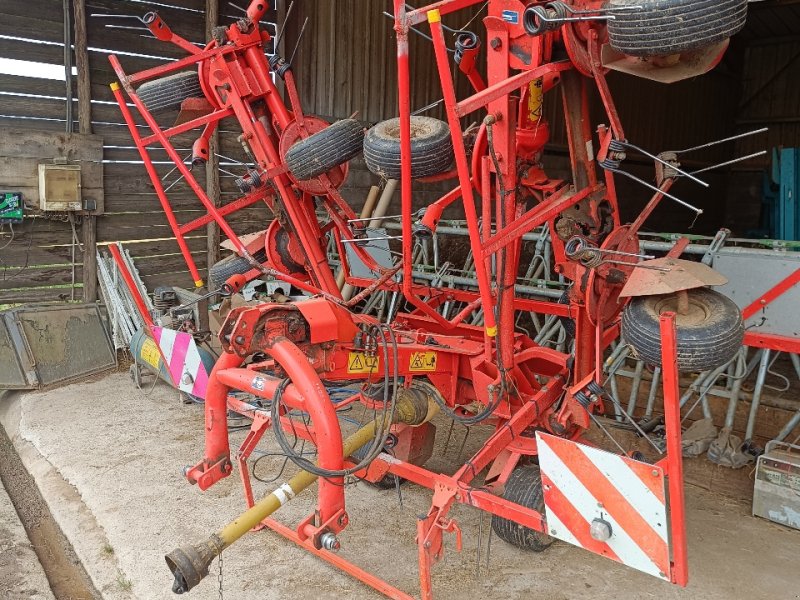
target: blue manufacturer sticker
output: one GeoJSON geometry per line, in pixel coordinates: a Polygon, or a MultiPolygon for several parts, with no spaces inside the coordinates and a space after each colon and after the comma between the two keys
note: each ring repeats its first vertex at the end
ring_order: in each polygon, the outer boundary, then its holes
{"type": "Polygon", "coordinates": [[[505,21],[515,25],[519,23],[519,12],[511,10],[502,10],[502,19],[505,21]]]}
{"type": "Polygon", "coordinates": [[[256,390],[260,391],[264,391],[265,380],[263,377],[255,376],[251,383],[251,387],[256,390]]]}

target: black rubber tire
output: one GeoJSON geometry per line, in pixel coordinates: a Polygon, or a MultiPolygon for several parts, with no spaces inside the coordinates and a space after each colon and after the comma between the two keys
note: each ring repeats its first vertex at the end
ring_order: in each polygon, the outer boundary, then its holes
{"type": "Polygon", "coordinates": [[[150,112],[156,113],[180,108],[183,101],[189,98],[203,98],[204,94],[201,87],[197,71],[187,71],[146,82],[139,86],[136,93],[150,112]]]}
{"type": "Polygon", "coordinates": [[[302,181],[312,179],[324,173],[337,166],[347,162],[356,156],[362,151],[364,136],[364,125],[353,119],[343,119],[335,123],[303,140],[298,141],[286,152],[285,161],[292,175],[298,180],[302,181]]]}
{"type": "Polygon", "coordinates": [[[627,5],[642,6],[640,10],[620,11],[614,13],[615,19],[608,21],[608,31],[610,44],[615,50],[631,56],[646,57],[671,55],[714,45],[738,33],[745,26],[748,0],[611,0],[605,7],[619,7],[627,5]]]}
{"type": "MultiPolygon", "coordinates": [[[[236,254],[232,254],[211,266],[209,270],[209,290],[218,290],[231,276],[246,273],[254,267],[244,258],[236,254]]],[[[266,260],[266,250],[260,249],[253,254],[254,259],[263,264],[266,260]]]]}
{"type": "MultiPolygon", "coordinates": [[[[454,157],[450,130],[447,123],[430,117],[411,116],[411,168],[412,178],[423,178],[439,174],[449,169],[453,162],[454,157]]],[[[363,146],[366,165],[370,171],[386,179],[401,179],[400,123],[399,117],[378,123],[369,129],[365,137],[363,146]]]]}
{"type": "MultiPolygon", "coordinates": [[[[506,482],[503,498],[528,508],[534,509],[543,514],[545,510],[543,492],[539,466],[531,464],[517,467],[506,482]]],[[[547,549],[555,540],[550,536],[541,532],[525,527],[513,521],[493,515],[492,520],[492,526],[495,533],[504,541],[522,549],[537,552],[541,552],[547,549]]]]}
{"type": "Polygon", "coordinates": [[[688,290],[690,309],[687,315],[677,314],[677,299],[676,295],[647,296],[632,299],[622,314],[621,333],[623,340],[632,347],[635,355],[649,364],[661,366],[661,342],[659,318],[664,311],[676,311],[677,368],[681,371],[704,371],[716,368],[730,361],[741,348],[745,331],[741,311],[734,302],[722,294],[706,288],[688,290]]]}

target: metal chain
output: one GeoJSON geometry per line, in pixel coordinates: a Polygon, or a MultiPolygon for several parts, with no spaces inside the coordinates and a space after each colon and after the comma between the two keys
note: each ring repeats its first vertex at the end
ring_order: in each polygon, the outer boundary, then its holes
{"type": "Polygon", "coordinates": [[[221,552],[218,556],[218,573],[219,595],[219,600],[224,600],[223,593],[223,557],[221,552]]]}

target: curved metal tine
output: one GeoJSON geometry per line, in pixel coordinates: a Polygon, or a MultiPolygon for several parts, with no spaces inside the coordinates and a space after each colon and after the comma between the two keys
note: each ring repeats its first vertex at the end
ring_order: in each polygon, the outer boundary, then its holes
{"type": "MultiPolygon", "coordinates": [[[[347,222],[349,223],[368,222],[373,220],[372,216],[367,218],[360,218],[348,219],[347,222]]],[[[381,220],[396,219],[401,219],[403,215],[388,215],[381,217],[381,220]]]]}
{"type": "Polygon", "coordinates": [[[291,65],[299,48],[301,42],[305,32],[309,17],[306,17],[301,28],[299,35],[290,58],[287,62],[291,65]]]}
{"type": "MultiPolygon", "coordinates": [[[[121,25],[105,24],[105,28],[118,29],[128,30],[147,31],[151,31],[147,27],[141,26],[143,27],[121,25]]],[[[151,34],[150,36],[142,36],[145,37],[151,37],[155,39],[151,34]]]]}
{"type": "Polygon", "coordinates": [[[417,116],[434,108],[444,102],[444,99],[442,98],[411,113],[412,116],[417,116]]]}
{"type": "Polygon", "coordinates": [[[686,153],[720,144],[758,134],[768,132],[770,128],[764,127],[759,129],[732,136],[685,149],[679,150],[674,150],[668,151],[677,154],[686,153]]]}
{"type": "Polygon", "coordinates": [[[285,30],[286,25],[293,9],[294,1],[292,0],[289,5],[281,28],[277,33],[274,43],[273,48],[277,51],[278,46],[285,30]]]}
{"type": "MultiPolygon", "coordinates": [[[[443,30],[453,33],[462,33],[463,31],[464,30],[450,28],[442,23],[441,22],[441,26],[443,30]]],[[[406,2],[405,5],[406,10],[410,11],[414,11],[417,9],[406,2]]],[[[394,18],[393,15],[392,18],[394,18]]]]}
{"type": "Polygon", "coordinates": [[[561,17],[557,17],[549,18],[542,14],[537,14],[537,18],[545,22],[557,23],[580,22],[604,20],[615,20],[616,16],[612,15],[595,14],[591,16],[561,17]]]}
{"type": "MultiPolygon", "coordinates": [[[[161,178],[161,181],[165,181],[173,172],[179,168],[177,165],[176,165],[161,178]]],[[[191,158],[191,154],[189,154],[181,161],[185,164],[187,164],[186,161],[191,158]]]]}
{"type": "Polygon", "coordinates": [[[689,178],[707,188],[711,186],[707,183],[694,176],[690,173],[681,169],[670,163],[665,161],[658,156],[651,153],[637,146],[626,141],[620,141],[618,140],[615,142],[625,147],[633,149],[645,155],[680,174],[689,178]]]}
{"type": "Polygon", "coordinates": [[[397,239],[402,239],[402,236],[385,236],[381,237],[370,237],[364,238],[342,239],[341,242],[344,243],[354,243],[375,241],[379,241],[397,239]]]}
{"type": "Polygon", "coordinates": [[[95,13],[91,13],[89,17],[100,18],[106,18],[129,19],[135,19],[141,22],[146,25],[146,23],[142,17],[138,15],[123,15],[117,14],[95,13]]]}
{"type": "Polygon", "coordinates": [[[249,166],[251,163],[246,163],[230,157],[221,154],[217,152],[215,155],[220,158],[225,159],[226,161],[243,165],[249,166]]]}
{"type": "MultiPolygon", "coordinates": [[[[433,42],[433,38],[429,36],[420,30],[413,27],[409,27],[410,31],[431,42],[433,42]]],[[[382,14],[388,18],[394,20],[395,16],[393,14],[383,11],[382,14]]],[[[448,53],[453,53],[456,51],[447,47],[446,49],[448,53]]],[[[443,28],[447,28],[443,26],[443,28]]]]}
{"type": "Polygon", "coordinates": [[[632,174],[620,169],[608,169],[610,171],[624,175],[629,178],[662,195],[695,212],[698,216],[703,214],[703,210],[696,207],[684,201],[669,193],[664,191],[632,174]]]}
{"type": "Polygon", "coordinates": [[[565,4],[566,11],[572,14],[586,14],[605,13],[622,12],[634,10],[640,10],[644,7],[640,5],[609,7],[593,10],[580,10],[565,4]]]}
{"type": "Polygon", "coordinates": [[[767,154],[766,149],[761,151],[737,158],[707,167],[691,172],[692,175],[701,173],[716,169],[734,164],[741,162],[767,154]]]}

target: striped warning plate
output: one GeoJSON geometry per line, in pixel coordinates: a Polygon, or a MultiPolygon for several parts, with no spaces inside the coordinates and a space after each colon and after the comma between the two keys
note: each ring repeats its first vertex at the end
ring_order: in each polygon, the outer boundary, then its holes
{"type": "Polygon", "coordinates": [[[548,533],[554,537],[615,560],[636,569],[669,581],[671,573],[665,482],[663,470],[656,466],[537,431],[539,459],[544,495],[548,533]]]}
{"type": "Polygon", "coordinates": [[[202,362],[197,346],[191,334],[161,327],[153,327],[152,331],[156,342],[159,346],[164,361],[170,373],[172,380],[181,391],[188,393],[198,398],[205,399],[208,382],[208,374],[202,362]]]}

